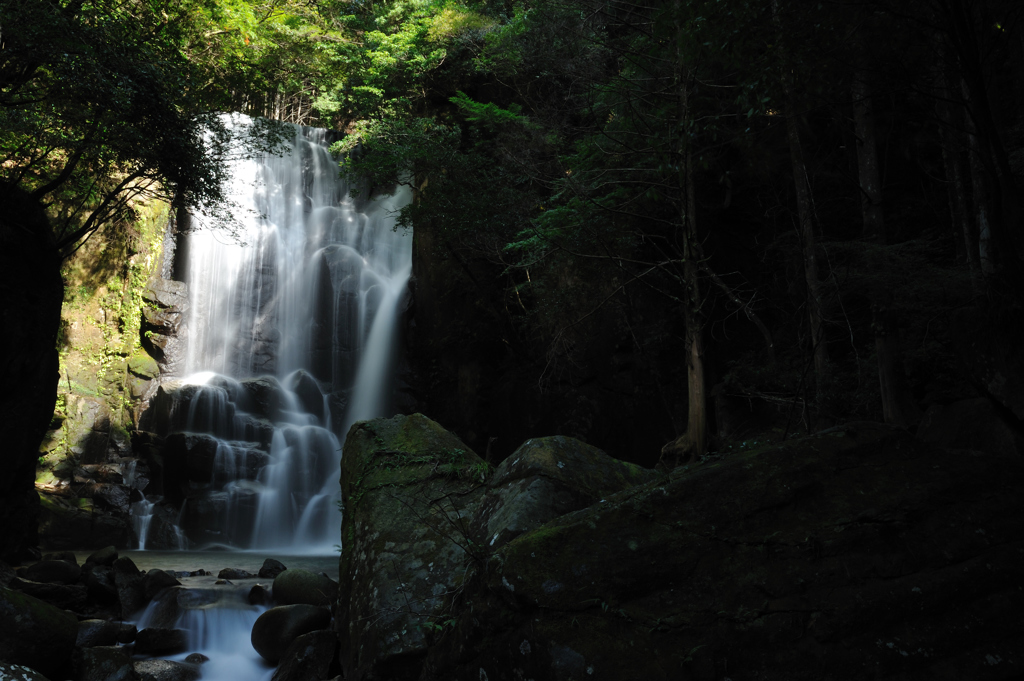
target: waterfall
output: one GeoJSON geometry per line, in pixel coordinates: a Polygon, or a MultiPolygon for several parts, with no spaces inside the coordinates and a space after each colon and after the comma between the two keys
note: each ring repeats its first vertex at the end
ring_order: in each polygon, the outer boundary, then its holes
{"type": "MultiPolygon", "coordinates": [[[[330,553],[340,536],[339,485],[341,438],[353,421],[387,414],[397,327],[411,270],[411,232],[394,227],[397,210],[411,199],[408,189],[400,186],[391,196],[352,196],[328,150],[324,130],[291,126],[294,134],[284,155],[237,159],[231,169],[231,220],[226,222],[201,212],[194,217],[201,227],[188,236],[186,268],[190,302],[186,329],[183,377],[176,398],[176,430],[197,435],[186,440],[190,489],[183,505],[181,523],[194,544],[220,544],[231,548],[280,550],[295,553],[330,553]]],[[[233,115],[229,125],[243,133],[251,123],[246,116],[233,115]]]]}

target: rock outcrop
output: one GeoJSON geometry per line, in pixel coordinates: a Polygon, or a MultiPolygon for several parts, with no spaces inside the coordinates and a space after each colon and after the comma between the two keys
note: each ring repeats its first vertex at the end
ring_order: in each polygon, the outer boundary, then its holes
{"type": "Polygon", "coordinates": [[[1019,587],[1024,543],[1024,520],[1018,511],[1024,471],[1020,458],[936,448],[896,429],[876,424],[856,424],[786,444],[672,472],[671,477],[621,492],[518,537],[491,556],[453,604],[456,620],[431,649],[422,679],[675,679],[679,678],[850,679],[1017,678],[1024,670],[1024,626],[1019,615],[1024,599],[1019,587]]]}

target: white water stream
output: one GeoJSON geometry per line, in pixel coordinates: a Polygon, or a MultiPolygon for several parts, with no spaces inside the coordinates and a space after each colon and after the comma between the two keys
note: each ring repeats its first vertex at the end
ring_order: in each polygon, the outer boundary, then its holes
{"type": "MultiPolygon", "coordinates": [[[[342,436],[354,421],[387,414],[399,318],[411,269],[411,234],[394,226],[394,214],[411,198],[404,187],[390,196],[353,198],[338,176],[338,164],[326,148],[324,130],[295,127],[288,154],[236,161],[232,169],[233,229],[218,226],[212,218],[197,214],[201,228],[190,234],[187,249],[189,300],[181,404],[181,429],[216,442],[212,480],[189,494],[180,516],[194,548],[207,543],[258,553],[332,555],[340,539],[339,480],[342,436]],[[190,519],[201,519],[198,530],[189,525],[190,519]]],[[[189,631],[192,650],[212,658],[204,667],[203,679],[261,678],[268,673],[249,643],[249,632],[261,608],[226,601],[224,606],[187,611],[176,625],[189,631]]],[[[144,543],[153,503],[142,501],[133,506],[137,533],[144,543]]],[[[238,131],[250,125],[246,116],[232,116],[231,125],[238,131]]]]}

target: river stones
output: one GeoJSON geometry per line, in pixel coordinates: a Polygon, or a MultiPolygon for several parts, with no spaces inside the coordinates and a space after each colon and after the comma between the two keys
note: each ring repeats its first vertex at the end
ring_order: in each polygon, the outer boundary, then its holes
{"type": "Polygon", "coordinates": [[[266,558],[258,573],[258,578],[269,579],[274,579],[281,573],[288,569],[284,564],[277,560],[272,558],[266,558]]]}
{"type": "Polygon", "coordinates": [[[10,583],[10,587],[62,609],[77,611],[83,609],[87,602],[88,588],[80,584],[43,583],[24,579],[16,576],[10,583]]]}
{"type": "Polygon", "coordinates": [[[130,657],[123,648],[102,646],[101,647],[83,648],[76,651],[75,658],[75,681],[139,681],[139,677],[135,671],[130,657]]]}
{"type": "Polygon", "coordinates": [[[266,605],[272,600],[270,595],[265,587],[260,584],[255,584],[250,590],[248,596],[248,602],[252,605],[266,605]]]}
{"type": "Polygon", "coordinates": [[[118,598],[118,593],[114,577],[114,569],[109,566],[86,562],[82,569],[81,576],[81,583],[86,586],[89,598],[98,603],[107,604],[116,602],[118,598]]]}
{"type": "Polygon", "coordinates": [[[125,619],[129,618],[147,603],[144,587],[144,576],[130,559],[126,557],[122,557],[115,560],[112,565],[114,581],[121,606],[121,616],[125,619]]]}
{"type": "Polygon", "coordinates": [[[331,615],[328,609],[306,604],[296,604],[275,607],[262,614],[254,624],[251,635],[251,641],[254,648],[263,658],[272,663],[276,663],[284,656],[292,642],[304,634],[318,630],[325,629],[330,625],[331,615]]]}
{"type": "Polygon", "coordinates": [[[136,671],[142,681],[194,681],[200,677],[202,671],[198,665],[190,663],[159,659],[136,661],[134,665],[136,671]]]}
{"type": "Polygon", "coordinates": [[[281,660],[278,668],[272,677],[272,681],[305,681],[309,679],[328,679],[329,670],[334,659],[338,638],[332,630],[319,630],[298,637],[291,643],[281,660]]]}
{"type": "Polygon", "coordinates": [[[184,651],[188,645],[188,639],[187,632],[181,629],[159,628],[149,627],[138,632],[135,643],[135,649],[137,653],[157,655],[164,654],[170,654],[184,651]]]}
{"type": "Polygon", "coordinates": [[[219,579],[233,580],[238,579],[249,579],[256,576],[243,569],[235,568],[223,568],[217,575],[219,579]]]}
{"type": "Polygon", "coordinates": [[[338,593],[338,583],[323,574],[317,574],[305,569],[293,569],[280,572],[274,580],[273,589],[274,601],[282,605],[298,604],[321,605],[329,605],[337,599],[338,593]]]}
{"type": "Polygon", "coordinates": [[[0,679],[10,679],[20,681],[49,681],[44,675],[31,668],[21,665],[13,664],[5,662],[0,662],[0,679]]]}
{"type": "Polygon", "coordinates": [[[118,550],[113,546],[108,546],[92,553],[86,560],[86,564],[92,564],[100,566],[112,566],[114,562],[118,559],[118,550]]]}
{"type": "Polygon", "coordinates": [[[40,560],[39,562],[28,566],[22,573],[22,577],[33,582],[44,582],[48,584],[76,584],[82,573],[82,568],[75,564],[61,560],[40,560]]]}

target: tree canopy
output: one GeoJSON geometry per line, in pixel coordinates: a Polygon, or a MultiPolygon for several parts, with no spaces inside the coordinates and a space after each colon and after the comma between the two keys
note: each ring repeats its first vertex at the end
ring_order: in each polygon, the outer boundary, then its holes
{"type": "MultiPolygon", "coordinates": [[[[610,335],[647,363],[676,434],[699,431],[712,383],[729,394],[783,405],[806,422],[833,414],[889,415],[872,373],[898,364],[919,401],[930,389],[923,373],[949,370],[948,340],[930,322],[940,310],[976,297],[1014,308],[1020,296],[1023,144],[1021,4],[1004,0],[932,0],[811,3],[739,0],[320,0],[188,0],[176,3],[135,0],[0,0],[0,178],[47,203],[59,226],[54,242],[65,251],[127,209],[136,195],[159,191],[191,206],[219,198],[223,158],[234,146],[218,115],[227,110],[335,129],[344,135],[335,149],[349,153],[341,168],[379,187],[406,181],[417,191],[400,221],[432,230],[440,256],[460,264],[451,271],[480,288],[480,271],[499,284],[480,295],[497,326],[478,333],[537,366],[538,380],[582,385],[594,374],[595,335],[610,335]],[[692,405],[683,419],[676,403],[692,405]]],[[[686,453],[707,450],[706,438],[696,436],[686,453]]]]}

